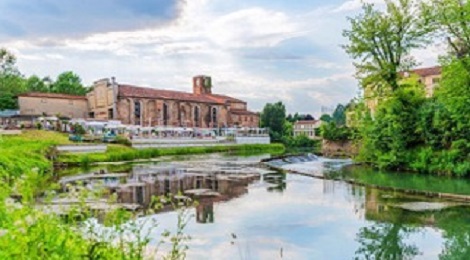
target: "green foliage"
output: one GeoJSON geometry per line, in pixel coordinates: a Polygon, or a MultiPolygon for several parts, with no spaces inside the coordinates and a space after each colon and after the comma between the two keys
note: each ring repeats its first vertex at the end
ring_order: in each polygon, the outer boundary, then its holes
{"type": "Polygon", "coordinates": [[[74,125],[73,123],[72,130],[73,134],[78,135],[82,135],[86,134],[86,131],[83,126],[77,123],[75,123],[74,125]]]}
{"type": "Polygon", "coordinates": [[[346,108],[344,105],[340,104],[338,104],[335,110],[332,115],[332,122],[336,123],[336,125],[340,125],[341,126],[346,124],[346,108]]]}
{"type": "Polygon", "coordinates": [[[363,3],[362,9],[362,13],[353,18],[348,18],[352,29],[343,31],[343,36],[349,39],[349,43],[343,47],[352,58],[360,62],[355,63],[357,71],[357,76],[362,82],[362,86],[366,86],[373,85],[380,88],[390,89],[392,92],[398,88],[399,71],[407,70],[415,65],[414,59],[409,56],[410,51],[414,48],[422,46],[427,41],[426,36],[429,30],[425,23],[418,7],[418,1],[412,0],[402,0],[396,1],[386,0],[386,7],[385,11],[381,11],[372,4],[367,3],[363,3]]]}
{"type": "Polygon", "coordinates": [[[71,71],[67,71],[60,74],[52,85],[52,92],[59,93],[75,95],[84,95],[87,93],[87,89],[82,85],[80,77],[76,74],[71,71]]]}
{"type": "Polygon", "coordinates": [[[333,119],[332,118],[329,114],[323,114],[322,116],[321,114],[320,120],[324,122],[328,122],[326,123],[332,122],[333,119]]]}
{"type": "Polygon", "coordinates": [[[269,103],[265,105],[261,114],[261,126],[269,128],[272,141],[276,142],[281,140],[284,133],[286,118],[286,110],[284,105],[281,101],[273,104],[269,103]]]}
{"type": "Polygon", "coordinates": [[[325,123],[321,125],[320,129],[320,133],[323,138],[327,140],[334,141],[342,141],[349,140],[353,139],[353,130],[345,126],[339,126],[335,123],[333,122],[329,122],[331,123],[325,123]]]}
{"type": "Polygon", "coordinates": [[[50,92],[77,95],[84,95],[87,93],[88,89],[82,85],[80,77],[76,74],[70,71],[65,72],[59,75],[54,83],[49,77],[42,78],[42,79],[35,75],[25,78],[16,66],[16,57],[10,52],[4,48],[0,48],[0,110],[9,109],[18,109],[17,98],[18,95],[28,92],[50,92]]]}

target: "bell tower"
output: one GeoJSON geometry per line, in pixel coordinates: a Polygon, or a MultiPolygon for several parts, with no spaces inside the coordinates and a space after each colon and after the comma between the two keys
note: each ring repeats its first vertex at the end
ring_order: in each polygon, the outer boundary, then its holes
{"type": "Polygon", "coordinates": [[[212,82],[211,77],[202,75],[198,76],[193,77],[193,93],[197,95],[206,94],[212,94],[212,82]]]}

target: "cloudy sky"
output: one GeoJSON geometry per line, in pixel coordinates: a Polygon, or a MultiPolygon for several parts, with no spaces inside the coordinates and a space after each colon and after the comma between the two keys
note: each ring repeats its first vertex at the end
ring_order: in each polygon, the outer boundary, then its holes
{"type": "MultiPolygon", "coordinates": [[[[213,76],[214,92],[231,95],[248,101],[251,110],[260,111],[266,102],[284,101],[289,112],[298,112],[318,114],[321,106],[331,106],[348,101],[357,94],[357,81],[353,78],[354,70],[351,61],[340,47],[344,40],[341,35],[342,30],[348,27],[346,17],[355,15],[360,7],[360,0],[193,0],[86,0],[74,1],[52,0],[0,0],[0,46],[5,47],[17,55],[20,71],[26,75],[55,76],[64,71],[71,70],[79,74],[88,86],[98,79],[115,76],[118,82],[173,90],[191,91],[191,76],[202,74],[213,76]]],[[[435,65],[435,45],[428,50],[417,52],[418,59],[425,65],[435,65]]],[[[368,0],[380,4],[383,0],[368,0]]]]}

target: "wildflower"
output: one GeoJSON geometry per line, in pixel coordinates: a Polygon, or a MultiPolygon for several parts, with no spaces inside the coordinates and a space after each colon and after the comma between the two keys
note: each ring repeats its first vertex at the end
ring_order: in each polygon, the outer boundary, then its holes
{"type": "Polygon", "coordinates": [[[1,237],[5,236],[8,232],[8,230],[2,229],[0,229],[0,237],[1,237]]]}

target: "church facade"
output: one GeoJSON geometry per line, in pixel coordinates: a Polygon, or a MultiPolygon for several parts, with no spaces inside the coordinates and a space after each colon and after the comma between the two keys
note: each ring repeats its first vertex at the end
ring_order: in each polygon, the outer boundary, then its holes
{"type": "Polygon", "coordinates": [[[192,81],[193,93],[142,87],[117,83],[114,78],[98,80],[94,84],[93,90],[87,94],[89,117],[102,120],[119,120],[124,124],[148,126],[200,127],[204,128],[221,127],[259,127],[259,115],[248,110],[246,102],[229,96],[212,93],[212,79],[207,76],[195,76],[192,81]]]}

